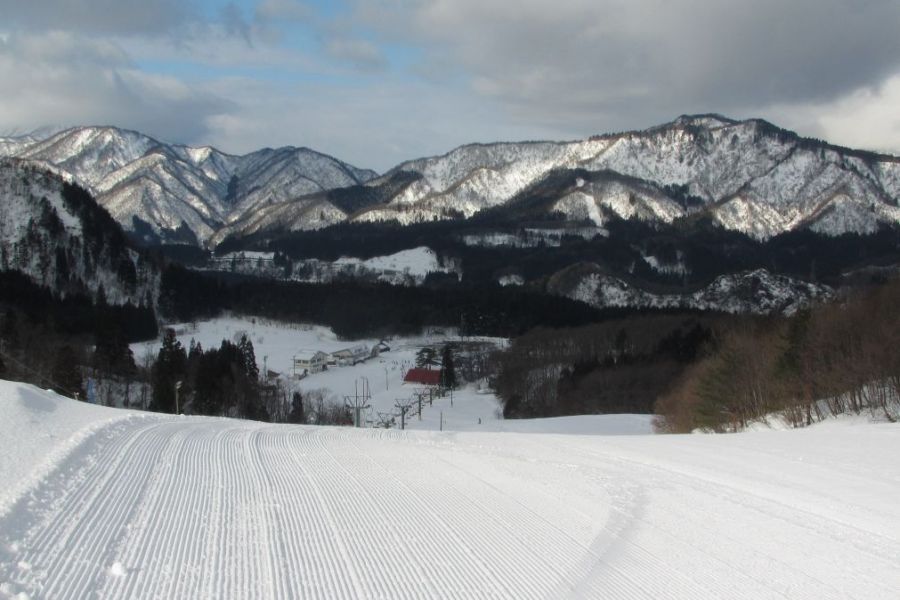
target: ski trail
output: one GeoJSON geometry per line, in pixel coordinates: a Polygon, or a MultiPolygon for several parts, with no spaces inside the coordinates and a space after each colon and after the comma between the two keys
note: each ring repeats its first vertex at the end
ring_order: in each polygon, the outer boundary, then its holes
{"type": "MultiPolygon", "coordinates": [[[[770,489],[753,492],[753,479],[716,479],[684,462],[643,458],[624,443],[597,437],[419,433],[269,425],[224,419],[156,417],[115,422],[96,431],[0,519],[0,597],[22,592],[36,598],[287,598],[520,599],[601,598],[605,599],[684,598],[782,599],[895,598],[900,585],[900,546],[895,531],[867,531],[853,524],[862,518],[838,520],[844,505],[810,512],[801,504],[777,501],[770,489]]],[[[873,523],[890,522],[890,505],[886,507],[873,523]]]]}

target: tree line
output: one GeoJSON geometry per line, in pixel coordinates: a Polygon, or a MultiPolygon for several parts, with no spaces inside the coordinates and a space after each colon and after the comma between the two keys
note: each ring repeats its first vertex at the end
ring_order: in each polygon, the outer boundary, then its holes
{"type": "Polygon", "coordinates": [[[877,418],[893,421],[900,419],[900,355],[894,351],[900,341],[900,315],[896,308],[900,299],[900,282],[896,281],[848,295],[836,302],[815,307],[788,318],[733,319],[720,324],[701,358],[686,369],[670,391],[661,395],[655,405],[658,429],[670,432],[686,432],[698,429],[713,431],[733,431],[742,429],[750,423],[779,415],[792,426],[808,425],[828,417],[848,413],[867,413],[877,418]]]}
{"type": "Polygon", "coordinates": [[[433,325],[459,328],[461,333],[469,335],[517,336],[539,325],[563,327],[599,321],[606,313],[577,301],[512,287],[504,288],[496,284],[446,289],[402,287],[387,284],[344,281],[320,284],[263,280],[223,273],[200,273],[172,264],[162,272],[159,307],[164,318],[182,322],[215,316],[226,310],[239,314],[253,314],[287,322],[313,322],[331,327],[337,335],[348,339],[417,333],[425,326],[433,325]]]}
{"type": "Polygon", "coordinates": [[[790,316],[745,316],[702,314],[646,315],[560,330],[539,328],[513,340],[508,348],[492,356],[492,381],[508,418],[632,412],[657,415],[656,425],[659,431],[676,433],[700,430],[720,432],[741,430],[752,423],[777,416],[792,426],[805,426],[834,415],[863,413],[891,421],[900,420],[900,355],[892,350],[900,343],[900,282],[895,281],[846,294],[834,302],[807,309],[790,316]]]}
{"type": "Polygon", "coordinates": [[[20,272],[0,272],[0,377],[30,383],[55,390],[70,397],[86,395],[85,377],[103,378],[122,377],[133,378],[136,368],[128,343],[156,337],[158,330],[153,307],[126,305],[110,305],[85,295],[71,294],[61,298],[47,288],[34,283],[20,272]]]}
{"type": "Polygon", "coordinates": [[[149,409],[159,412],[222,416],[268,421],[271,417],[263,400],[263,388],[260,383],[259,372],[252,342],[244,333],[236,343],[223,339],[219,347],[206,350],[198,343],[191,342],[189,349],[185,349],[177,339],[173,329],[167,329],[163,335],[159,352],[151,368],[152,400],[149,409]]]}
{"type": "Polygon", "coordinates": [[[561,329],[539,328],[513,340],[508,348],[495,354],[491,360],[492,384],[503,405],[504,416],[508,418],[528,418],[583,414],[626,413],[650,413],[657,395],[667,389],[696,357],[710,336],[715,317],[686,313],[646,314],[586,326],[561,329]]]}

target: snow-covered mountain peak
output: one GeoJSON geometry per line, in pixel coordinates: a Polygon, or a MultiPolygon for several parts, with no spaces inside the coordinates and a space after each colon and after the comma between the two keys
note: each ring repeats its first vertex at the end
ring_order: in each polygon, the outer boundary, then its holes
{"type": "Polygon", "coordinates": [[[690,126],[711,129],[735,125],[740,122],[718,114],[708,113],[709,114],[682,115],[675,119],[672,123],[659,126],[659,128],[672,127],[685,127],[690,126]]]}
{"type": "Polygon", "coordinates": [[[382,177],[301,145],[264,149],[237,157],[211,148],[168,145],[138,133],[109,127],[73,128],[31,143],[15,138],[0,139],[0,152],[42,161],[69,172],[96,193],[99,201],[129,230],[136,218],[149,224],[156,236],[166,240],[171,228],[185,226],[203,243],[214,243],[216,230],[252,221],[264,229],[281,225],[276,221],[252,218],[263,208],[278,205],[276,213],[289,220],[291,230],[323,227],[341,220],[409,223],[470,217],[489,209],[500,209],[528,199],[529,194],[558,172],[619,175],[626,184],[596,184],[596,178],[573,175],[595,183],[588,189],[558,189],[556,198],[543,198],[543,210],[574,220],[604,221],[609,215],[668,223],[701,211],[721,226],[763,239],[802,227],[825,233],[870,232],[885,224],[900,224],[900,159],[840,148],[787,131],[758,118],[739,121],[715,114],[683,115],[668,123],[642,130],[569,141],[469,144],[440,155],[403,162],[382,177]],[[343,202],[314,218],[311,197],[344,187],[343,202]],[[404,179],[405,185],[391,186],[396,179],[404,179]]]}
{"type": "MultiPolygon", "coordinates": [[[[675,206],[690,204],[697,210],[703,209],[721,226],[763,239],[803,226],[825,233],[871,232],[881,224],[900,223],[896,209],[900,200],[900,163],[894,158],[840,148],[820,141],[806,139],[760,119],[737,121],[716,114],[684,115],[671,122],[644,130],[593,137],[583,141],[502,143],[461,146],[443,155],[402,163],[373,185],[399,172],[412,172],[421,178],[384,204],[352,218],[360,220],[394,220],[404,223],[467,217],[521,198],[554,173],[565,169],[615,173],[640,181],[643,188],[654,188],[667,196],[665,210],[633,210],[640,194],[620,186],[606,186],[606,191],[589,194],[597,206],[608,206],[621,217],[668,221],[688,213],[675,206]]],[[[568,191],[560,191],[555,211],[598,220],[582,194],[567,198],[568,191]]]]}
{"type": "Polygon", "coordinates": [[[135,223],[145,223],[158,239],[185,240],[183,235],[173,236],[172,231],[185,227],[201,242],[207,240],[218,228],[262,206],[336,188],[362,184],[377,176],[373,171],[356,168],[332,157],[305,147],[268,148],[242,156],[229,155],[209,146],[194,147],[167,144],[137,132],[111,127],[77,127],[58,132],[43,139],[7,138],[0,140],[0,154],[39,161],[71,174],[77,181],[94,192],[99,203],[108,209],[127,230],[136,227],[135,223]]]}
{"type": "Polygon", "coordinates": [[[123,167],[142,156],[150,149],[161,144],[157,141],[137,132],[106,126],[91,126],[67,129],[24,148],[16,154],[23,158],[29,158],[50,163],[71,173],[83,183],[91,187],[112,172],[123,167]]]}

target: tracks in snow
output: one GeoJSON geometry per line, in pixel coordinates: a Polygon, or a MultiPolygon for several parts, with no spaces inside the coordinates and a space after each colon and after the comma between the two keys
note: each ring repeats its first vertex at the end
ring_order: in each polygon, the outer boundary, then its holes
{"type": "MultiPolygon", "coordinates": [[[[541,517],[483,479],[447,465],[403,435],[331,429],[271,426],[222,419],[164,419],[121,423],[102,431],[0,522],[0,580],[8,591],[23,591],[40,598],[246,598],[259,597],[398,598],[545,598],[564,583],[569,565],[578,563],[586,548],[552,523],[554,507],[541,517]]],[[[591,525],[586,514],[576,516],[585,527],[591,525]]]]}
{"type": "Polygon", "coordinates": [[[861,532],[838,528],[817,517],[687,475],[625,459],[603,446],[603,439],[502,435],[406,435],[399,432],[277,426],[226,420],[158,417],[117,422],[98,432],[0,521],[0,597],[21,591],[40,598],[598,598],[680,598],[891,597],[897,577],[883,578],[900,548],[891,538],[876,539],[866,555],[832,560],[861,543],[861,532]],[[803,562],[803,549],[784,545],[784,534],[827,549],[824,558],[803,562]]]}

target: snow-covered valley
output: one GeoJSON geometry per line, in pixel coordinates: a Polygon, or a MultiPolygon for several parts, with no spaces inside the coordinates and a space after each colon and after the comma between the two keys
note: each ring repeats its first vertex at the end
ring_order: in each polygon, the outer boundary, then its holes
{"type": "MultiPolygon", "coordinates": [[[[300,391],[306,398],[311,391],[326,400],[342,405],[346,396],[354,395],[366,386],[369,406],[362,414],[362,423],[372,426],[377,422],[379,413],[396,413],[397,400],[411,400],[421,386],[404,382],[404,375],[415,365],[416,353],[424,347],[438,348],[446,342],[463,342],[462,338],[439,331],[412,337],[398,337],[386,341],[390,349],[355,365],[333,366],[298,379],[293,365],[293,358],[305,352],[333,353],[348,348],[365,348],[367,353],[382,340],[377,339],[341,340],[329,328],[311,325],[291,326],[261,319],[231,317],[174,326],[178,341],[187,349],[193,340],[204,348],[216,348],[223,339],[234,340],[246,333],[253,344],[260,373],[270,372],[273,380],[278,377],[286,389],[300,391]]],[[[443,397],[424,400],[421,415],[409,415],[405,428],[417,430],[496,431],[516,430],[518,425],[528,431],[531,425],[523,421],[503,421],[498,400],[483,381],[473,383],[443,397]]],[[[608,423],[609,417],[591,417],[573,424],[570,418],[557,420],[553,426],[554,431],[566,431],[574,427],[585,434],[592,425],[598,432],[625,429],[629,432],[651,433],[652,427],[649,415],[626,417],[623,425],[608,423]]],[[[133,354],[140,359],[148,353],[154,355],[159,349],[159,342],[132,344],[133,354]]],[[[507,341],[497,338],[464,338],[468,343],[479,342],[493,347],[502,345],[507,341]]],[[[400,419],[397,413],[396,427],[400,428],[400,419]]],[[[418,401],[413,411],[418,413],[418,401]]]]}
{"type": "Polygon", "coordinates": [[[3,489],[18,492],[5,498],[0,516],[0,597],[37,598],[266,598],[311,597],[334,598],[895,598],[900,585],[900,508],[895,501],[900,489],[900,425],[820,426],[801,431],[770,431],[721,436],[602,436],[496,433],[449,433],[275,425],[224,419],[151,415],[87,406],[26,385],[0,382],[3,439],[23,442],[2,459],[3,489]]]}

